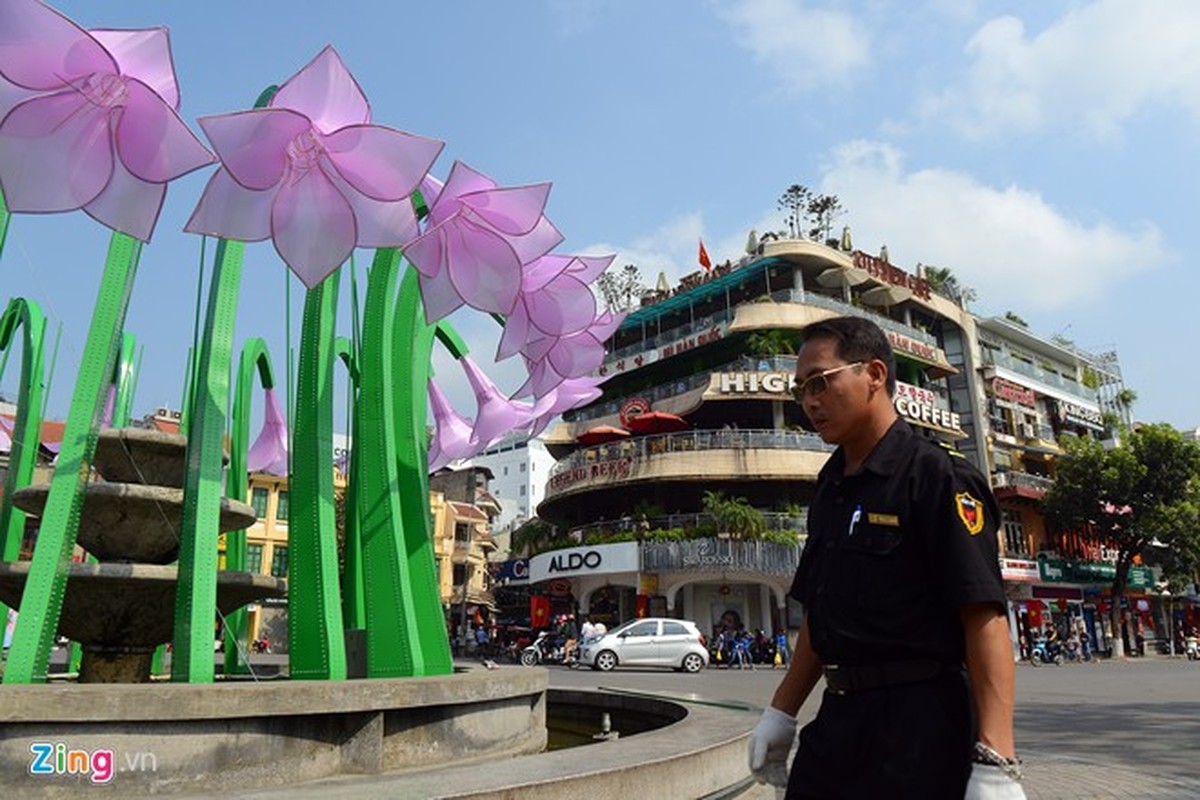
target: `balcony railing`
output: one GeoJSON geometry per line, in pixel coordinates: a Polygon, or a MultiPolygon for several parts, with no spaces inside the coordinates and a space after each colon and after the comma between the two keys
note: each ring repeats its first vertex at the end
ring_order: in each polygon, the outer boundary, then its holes
{"type": "Polygon", "coordinates": [[[640,549],[641,572],[705,572],[712,571],[729,572],[742,571],[783,576],[793,575],[799,562],[801,545],[790,546],[772,542],[709,538],[675,542],[644,542],[640,549]]]}
{"type": "Polygon", "coordinates": [[[984,366],[994,366],[1004,368],[1035,380],[1049,386],[1061,389],[1090,403],[1096,403],[1097,393],[1072,378],[1014,357],[1007,353],[983,347],[982,360],[984,366]]]}
{"type": "Polygon", "coordinates": [[[608,365],[622,358],[656,349],[683,339],[696,332],[702,332],[720,323],[730,321],[733,317],[733,309],[723,309],[715,313],[698,319],[612,351],[605,359],[604,364],[608,365]]]}
{"type": "Polygon", "coordinates": [[[831,297],[811,292],[801,292],[793,289],[774,293],[770,296],[777,301],[800,303],[823,308],[844,315],[856,316],[874,321],[882,328],[902,335],[934,347],[939,347],[936,337],[924,331],[897,321],[862,307],[853,305],[831,297]]]}
{"type": "Polygon", "coordinates": [[[744,429],[722,429],[718,430],[698,430],[633,438],[585,448],[578,450],[556,464],[550,474],[550,479],[561,473],[598,462],[629,458],[638,460],[668,453],[723,449],[769,449],[832,452],[836,446],[824,442],[818,435],[799,431],[744,429]]]}
{"type": "Polygon", "coordinates": [[[1005,471],[994,474],[992,480],[993,488],[1024,487],[1044,492],[1050,490],[1054,484],[1053,480],[1045,477],[1017,471],[1005,471]]]}
{"type": "MultiPolygon", "coordinates": [[[[638,531],[669,530],[681,530],[689,531],[708,526],[716,526],[715,516],[707,513],[678,513],[650,518],[644,521],[626,515],[618,519],[601,521],[571,528],[569,533],[577,542],[583,542],[594,536],[618,535],[638,531]]],[[[803,509],[798,513],[762,512],[767,532],[792,532],[801,537],[807,534],[807,510],[803,509]]]]}

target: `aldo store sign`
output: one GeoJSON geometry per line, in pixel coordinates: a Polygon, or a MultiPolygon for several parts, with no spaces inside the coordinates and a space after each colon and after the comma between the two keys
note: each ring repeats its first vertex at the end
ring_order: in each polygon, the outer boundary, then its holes
{"type": "Polygon", "coordinates": [[[549,579],[619,573],[635,573],[639,570],[637,542],[623,542],[612,544],[568,548],[540,554],[529,560],[529,579],[534,583],[549,579]]]}

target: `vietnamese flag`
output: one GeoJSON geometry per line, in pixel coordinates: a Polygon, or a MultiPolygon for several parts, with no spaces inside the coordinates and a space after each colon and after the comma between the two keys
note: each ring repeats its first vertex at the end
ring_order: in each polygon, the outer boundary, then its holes
{"type": "Polygon", "coordinates": [[[549,624],[550,612],[550,598],[547,596],[539,596],[535,595],[530,597],[530,610],[531,628],[536,629],[545,627],[549,624]]]}
{"type": "Polygon", "coordinates": [[[699,264],[707,270],[711,270],[712,266],[711,261],[701,238],[699,241],[699,251],[698,256],[699,264]]]}

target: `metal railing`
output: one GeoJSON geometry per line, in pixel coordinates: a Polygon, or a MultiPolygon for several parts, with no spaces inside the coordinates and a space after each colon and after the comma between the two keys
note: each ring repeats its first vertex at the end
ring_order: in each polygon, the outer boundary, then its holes
{"type": "Polygon", "coordinates": [[[992,482],[994,488],[1015,487],[1025,487],[1047,492],[1054,486],[1054,481],[1048,478],[1018,471],[1010,471],[994,473],[992,482]]]}
{"type": "Polygon", "coordinates": [[[881,328],[895,332],[934,347],[940,347],[936,337],[920,329],[910,326],[868,309],[823,295],[810,292],[801,292],[793,289],[772,293],[772,299],[801,303],[823,308],[841,314],[855,316],[871,320],[877,323],[881,328]]]}
{"type": "Polygon", "coordinates": [[[983,347],[982,359],[984,366],[995,366],[1004,368],[1062,390],[1091,403],[1097,403],[1097,392],[1085,386],[1072,378],[1013,357],[1008,353],[996,351],[983,347]]]}
{"type": "Polygon", "coordinates": [[[707,538],[675,542],[644,542],[640,548],[641,572],[702,572],[713,571],[732,572],[741,571],[784,576],[794,575],[803,545],[785,545],[772,542],[707,538]]]}
{"type": "Polygon", "coordinates": [[[724,449],[750,450],[755,449],[770,449],[833,452],[835,445],[825,443],[817,434],[798,431],[747,429],[722,429],[718,430],[698,430],[625,439],[580,449],[557,463],[550,473],[550,478],[569,470],[599,462],[628,458],[639,460],[669,453],[724,449]]]}
{"type": "MultiPolygon", "coordinates": [[[[678,530],[691,531],[706,526],[716,526],[716,519],[712,514],[702,512],[698,513],[679,513],[653,517],[643,520],[627,515],[617,519],[599,521],[571,528],[568,533],[575,541],[582,542],[593,536],[619,535],[640,532],[644,533],[655,530],[678,530]]],[[[803,538],[807,533],[807,508],[797,514],[781,512],[761,512],[768,532],[792,532],[803,538]]]]}

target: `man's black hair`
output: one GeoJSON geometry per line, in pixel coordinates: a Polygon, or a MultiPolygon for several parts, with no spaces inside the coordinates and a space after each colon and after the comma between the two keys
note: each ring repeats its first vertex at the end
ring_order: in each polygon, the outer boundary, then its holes
{"type": "Polygon", "coordinates": [[[871,320],[853,316],[843,316],[812,323],[802,330],[804,342],[819,338],[830,338],[836,342],[836,355],[848,363],[876,360],[882,361],[888,370],[886,386],[889,397],[895,397],[896,367],[893,350],[882,329],[871,320]]]}

